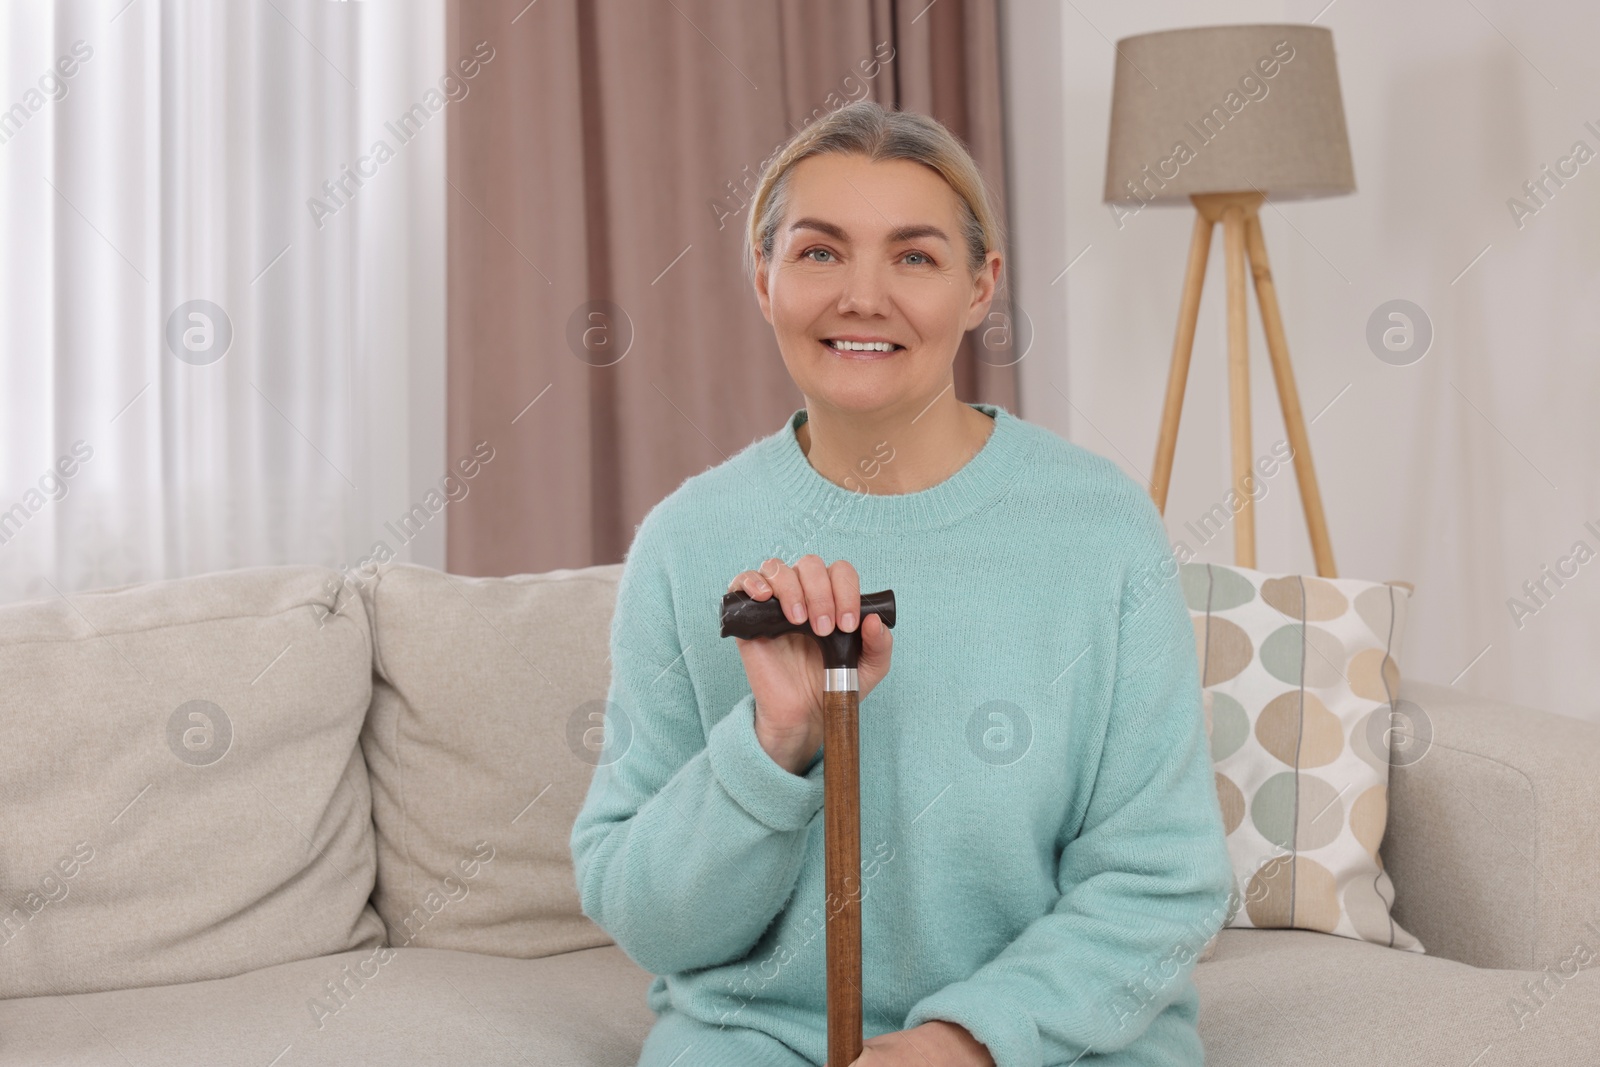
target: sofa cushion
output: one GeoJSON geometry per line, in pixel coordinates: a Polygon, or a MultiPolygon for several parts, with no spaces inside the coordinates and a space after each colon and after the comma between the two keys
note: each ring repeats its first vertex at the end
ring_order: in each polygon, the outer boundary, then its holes
{"type": "Polygon", "coordinates": [[[612,945],[532,961],[433,949],[376,948],[285,964],[218,981],[90,994],[0,1002],[0,1067],[36,1067],[41,1064],[87,1067],[250,1065],[254,1067],[503,1067],[633,1067],[653,1018],[644,998],[651,976],[612,945]]]}
{"type": "Polygon", "coordinates": [[[1563,956],[1543,961],[1539,970],[1489,970],[1350,938],[1311,931],[1231,928],[1222,929],[1214,957],[1192,971],[1201,1002],[1199,1025],[1208,1067],[1258,1067],[1263,1064],[1315,1064],[1327,1067],[1487,1067],[1491,1065],[1592,1063],[1600,1042],[1600,984],[1583,974],[1600,952],[1600,935],[1591,930],[1563,956]]]}
{"type": "Polygon", "coordinates": [[[234,570],[0,607],[0,703],[5,721],[28,732],[0,749],[0,998],[115,989],[223,977],[269,965],[382,944],[384,928],[367,902],[376,872],[368,780],[357,740],[370,698],[370,635],[359,597],[339,588],[337,572],[309,565],[234,570]]]}
{"type": "MultiPolygon", "coordinates": [[[[574,1067],[632,1067],[654,1018],[644,999],[652,978],[614,945],[530,960],[418,948],[367,950],[285,964],[218,981],[72,996],[0,1001],[0,1066],[126,1067],[130,1063],[183,1067],[240,1064],[310,1067],[417,1067],[567,1065],[574,1067]]],[[[1259,1067],[1264,1064],[1315,1064],[1319,1067],[1448,1067],[1580,1063],[1600,1038],[1600,988],[1569,963],[1552,960],[1548,972],[1477,970],[1454,962],[1315,932],[1227,928],[1213,960],[1194,969],[1207,1067],[1259,1067]]]]}
{"type": "Polygon", "coordinates": [[[379,863],[374,903],[387,925],[391,945],[472,950],[509,956],[533,957],[610,944],[610,937],[581,912],[568,839],[599,754],[589,743],[609,686],[608,638],[621,564],[498,578],[459,577],[418,565],[395,564],[363,589],[376,640],[374,700],[362,741],[371,775],[379,863]]]}
{"type": "Polygon", "coordinates": [[[1571,714],[1559,714],[1470,694],[1455,685],[1421,683],[1407,678],[1400,690],[1425,756],[1394,767],[1391,776],[1391,818],[1384,845],[1385,863],[1399,889],[1395,917],[1425,941],[1431,953],[1480,967],[1516,969],[1541,967],[1583,941],[1600,950],[1600,869],[1600,776],[1600,725],[1571,714]]]}

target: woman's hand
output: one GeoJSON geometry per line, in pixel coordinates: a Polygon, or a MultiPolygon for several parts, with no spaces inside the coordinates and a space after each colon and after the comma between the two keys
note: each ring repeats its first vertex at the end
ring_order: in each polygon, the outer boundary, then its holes
{"type": "MultiPolygon", "coordinates": [[[[735,638],[755,700],[755,732],[765,751],[782,767],[800,775],[823,742],[823,668],[821,652],[813,638],[798,632],[775,637],[735,638]]],[[[817,554],[806,554],[791,567],[776,558],[768,559],[758,571],[743,571],[730,582],[729,592],[742,589],[758,602],[777,596],[790,622],[810,621],[812,632],[823,637],[835,627],[847,632],[860,628],[863,650],[858,665],[859,699],[864,699],[889,670],[892,650],[891,631],[875,613],[861,621],[859,579],[855,568],[843,559],[826,566],[817,554]]]]}
{"type": "Polygon", "coordinates": [[[931,1020],[909,1030],[887,1033],[863,1041],[863,1051],[850,1067],[995,1067],[995,1062],[985,1046],[980,1043],[961,1025],[943,1020],[931,1020]]]}

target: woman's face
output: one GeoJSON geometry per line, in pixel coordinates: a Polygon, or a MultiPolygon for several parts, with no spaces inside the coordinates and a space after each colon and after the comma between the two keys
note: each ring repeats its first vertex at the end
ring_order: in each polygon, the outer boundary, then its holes
{"type": "Polygon", "coordinates": [[[1001,254],[992,250],[976,277],[969,272],[959,196],[935,170],[912,160],[869,161],[864,156],[832,153],[808,157],[790,171],[785,216],[779,225],[770,262],[758,257],[755,284],[763,316],[773,327],[787,369],[805,397],[862,414],[890,407],[926,406],[951,383],[953,359],[964,333],[982,322],[992,299],[1001,254]],[[890,352],[841,352],[826,343],[837,339],[889,341],[901,346],[890,352]]]}

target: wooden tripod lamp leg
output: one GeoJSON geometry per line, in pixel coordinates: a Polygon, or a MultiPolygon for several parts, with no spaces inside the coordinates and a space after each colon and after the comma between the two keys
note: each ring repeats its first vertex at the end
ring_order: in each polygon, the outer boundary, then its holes
{"type": "Polygon", "coordinates": [[[1229,365],[1229,383],[1233,488],[1242,500],[1235,521],[1235,557],[1237,566],[1254,569],[1256,565],[1254,515],[1254,499],[1247,490],[1245,480],[1252,470],[1251,439],[1251,414],[1249,390],[1247,295],[1245,272],[1245,207],[1231,203],[1222,213],[1225,247],[1229,365]]]}
{"type": "Polygon", "coordinates": [[[1177,432],[1213,225],[1220,220],[1224,229],[1228,336],[1232,487],[1241,500],[1235,531],[1235,561],[1241,567],[1255,568],[1254,500],[1244,484],[1252,472],[1248,345],[1247,256],[1257,295],[1280,405],[1283,412],[1318,574],[1327,577],[1337,577],[1325,515],[1312,461],[1309,440],[1290,361],[1287,342],[1257,211],[1266,195],[1258,190],[1247,193],[1209,193],[1191,195],[1197,212],[1150,493],[1163,513],[1169,485],[1177,432]]]}
{"type": "Polygon", "coordinates": [[[1150,492],[1159,512],[1163,513],[1170,481],[1190,359],[1192,354],[1203,285],[1207,267],[1214,222],[1197,209],[1187,265],[1151,482],[1150,492]]]}
{"type": "Polygon", "coordinates": [[[1248,214],[1245,224],[1246,243],[1280,403],[1294,456],[1293,460],[1318,574],[1330,578],[1337,577],[1325,515],[1314,471],[1308,437],[1291,366],[1286,338],[1258,215],[1253,209],[1248,214]]]}

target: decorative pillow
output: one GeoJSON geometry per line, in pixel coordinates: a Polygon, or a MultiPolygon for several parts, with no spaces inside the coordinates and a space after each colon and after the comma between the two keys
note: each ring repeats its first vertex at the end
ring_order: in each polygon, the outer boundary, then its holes
{"type": "Polygon", "coordinates": [[[621,563],[506,577],[462,577],[419,565],[395,563],[362,589],[375,635],[373,702],[361,740],[371,776],[377,864],[373,902],[388,928],[389,944],[534,958],[613,943],[581,910],[568,837],[600,755],[597,741],[610,670],[607,641],[621,563]]]}
{"type": "Polygon", "coordinates": [[[376,865],[368,776],[358,741],[371,697],[371,632],[357,597],[338,588],[338,573],[315,565],[250,567],[0,606],[0,718],[10,729],[0,753],[0,808],[6,829],[0,869],[0,1000],[196,982],[382,945],[386,928],[370,904],[376,865]]]}
{"type": "MultiPolygon", "coordinates": [[[[1178,572],[1195,631],[1205,711],[1216,781],[1236,877],[1228,927],[1295,928],[1325,932],[1420,953],[1424,946],[1391,918],[1395,890],[1378,854],[1387,822],[1390,722],[1400,683],[1398,660],[1412,586],[1405,583],[1273,574],[1216,564],[1183,563],[1178,572]]],[[[1207,960],[1215,949],[1214,937],[1199,957],[1207,960]]]]}

